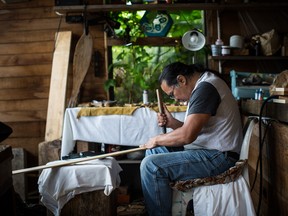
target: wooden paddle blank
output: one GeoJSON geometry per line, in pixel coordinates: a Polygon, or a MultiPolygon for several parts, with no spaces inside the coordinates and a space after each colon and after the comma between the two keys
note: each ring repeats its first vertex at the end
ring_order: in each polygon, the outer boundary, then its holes
{"type": "Polygon", "coordinates": [[[76,45],[73,61],[73,86],[71,96],[68,107],[74,107],[77,105],[78,101],[78,96],[80,89],[81,85],[83,82],[89,68],[92,56],[93,50],[93,38],[91,34],[87,33],[89,34],[83,33],[76,45]]]}

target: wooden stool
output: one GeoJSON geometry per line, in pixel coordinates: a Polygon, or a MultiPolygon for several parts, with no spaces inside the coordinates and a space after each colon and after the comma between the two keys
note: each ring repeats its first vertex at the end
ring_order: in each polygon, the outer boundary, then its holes
{"type": "MultiPolygon", "coordinates": [[[[108,197],[104,194],[103,190],[98,190],[90,192],[89,192],[76,195],[76,196],[67,203],[65,205],[62,209],[61,212],[61,216],[112,216],[117,215],[116,196],[114,190],[108,197]]],[[[47,216],[53,216],[53,215],[48,209],[47,216]]]]}
{"type": "Polygon", "coordinates": [[[39,154],[38,152],[39,161],[39,165],[44,165],[52,161],[58,160],[60,159],[61,145],[61,140],[55,140],[51,141],[46,141],[39,143],[38,148],[39,154]]]}

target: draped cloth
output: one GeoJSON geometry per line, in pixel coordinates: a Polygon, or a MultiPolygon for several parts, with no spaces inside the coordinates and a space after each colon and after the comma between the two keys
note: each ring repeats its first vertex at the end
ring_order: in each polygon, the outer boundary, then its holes
{"type": "MultiPolygon", "coordinates": [[[[73,165],[54,168],[44,169],[39,177],[38,182],[38,186],[39,192],[41,196],[41,202],[56,216],[60,215],[62,209],[64,205],[76,195],[82,193],[89,192],[97,190],[103,190],[104,194],[108,196],[111,194],[113,190],[119,186],[121,181],[119,174],[122,170],[118,163],[113,157],[108,157],[104,159],[98,159],[84,162],[73,165]]],[[[55,161],[47,163],[50,164],[56,163],[60,161],[55,161]]]]}
{"type": "MultiPolygon", "coordinates": [[[[100,109],[103,114],[103,110],[107,113],[99,116],[98,114],[98,108],[70,108],[66,109],[64,118],[63,127],[61,153],[61,157],[68,155],[69,153],[73,151],[75,144],[77,140],[100,143],[111,144],[126,146],[138,146],[148,141],[152,137],[161,133],[162,133],[162,128],[158,126],[157,119],[157,113],[154,109],[147,107],[126,107],[119,109],[110,109],[114,107],[107,107],[106,109],[100,109]],[[115,114],[115,112],[121,113],[123,114],[115,114]],[[114,112],[114,114],[110,113],[114,112]]],[[[185,112],[177,112],[172,112],[172,114],[175,118],[183,121],[185,112]]],[[[183,109],[174,105],[174,110],[183,109]]]]}

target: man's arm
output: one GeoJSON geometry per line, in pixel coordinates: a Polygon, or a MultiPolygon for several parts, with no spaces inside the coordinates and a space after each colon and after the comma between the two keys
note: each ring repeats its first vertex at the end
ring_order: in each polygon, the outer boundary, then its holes
{"type": "Polygon", "coordinates": [[[166,134],[162,134],[154,137],[150,139],[147,143],[141,146],[141,147],[150,148],[148,149],[153,148],[159,146],[182,146],[191,143],[196,140],[198,136],[204,125],[208,122],[211,115],[209,114],[192,114],[187,117],[187,118],[184,124],[180,127],[166,134]]]}

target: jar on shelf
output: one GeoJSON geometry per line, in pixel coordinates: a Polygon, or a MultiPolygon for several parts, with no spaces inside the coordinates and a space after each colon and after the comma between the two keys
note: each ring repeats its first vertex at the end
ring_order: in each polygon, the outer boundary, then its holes
{"type": "Polygon", "coordinates": [[[221,54],[224,56],[232,55],[231,54],[231,47],[229,46],[222,46],[221,54]]]}

